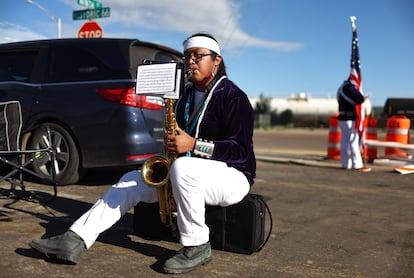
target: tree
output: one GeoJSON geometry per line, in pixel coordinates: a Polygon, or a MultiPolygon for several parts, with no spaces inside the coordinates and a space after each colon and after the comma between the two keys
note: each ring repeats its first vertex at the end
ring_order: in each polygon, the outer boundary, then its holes
{"type": "Polygon", "coordinates": [[[280,115],[280,120],[281,124],[285,126],[291,124],[292,124],[293,118],[293,114],[292,110],[288,109],[285,109],[280,115]]]}
{"type": "Polygon", "coordinates": [[[270,122],[271,117],[271,113],[270,108],[271,110],[270,104],[271,98],[265,98],[261,93],[259,99],[256,103],[255,106],[255,114],[256,118],[255,123],[255,127],[260,128],[270,128],[271,124],[271,120],[270,122]]]}
{"type": "Polygon", "coordinates": [[[271,110],[270,104],[271,98],[266,98],[262,95],[264,94],[260,94],[259,99],[256,103],[255,106],[255,113],[258,114],[267,114],[271,112],[270,110],[271,110]]]}

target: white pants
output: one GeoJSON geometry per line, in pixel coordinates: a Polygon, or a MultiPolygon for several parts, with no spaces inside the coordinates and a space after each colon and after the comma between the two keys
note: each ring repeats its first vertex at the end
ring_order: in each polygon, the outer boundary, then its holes
{"type": "Polygon", "coordinates": [[[185,246],[193,246],[206,243],[209,239],[209,229],[205,223],[205,204],[212,205],[226,206],[237,203],[243,199],[249,191],[250,187],[248,180],[243,173],[231,167],[228,167],[226,163],[218,161],[189,157],[180,157],[172,164],[171,175],[172,190],[176,200],[178,216],[177,223],[180,233],[180,237],[181,243],[185,246]]]}
{"type": "MultiPolygon", "coordinates": [[[[225,163],[216,161],[190,157],[183,157],[177,159],[171,166],[171,181],[178,211],[178,219],[177,223],[180,233],[182,245],[188,246],[203,244],[209,240],[209,230],[205,223],[205,204],[225,206],[239,202],[248,193],[250,186],[244,174],[234,168],[228,167],[225,163]]],[[[95,242],[99,234],[111,227],[126,213],[141,201],[149,203],[157,202],[157,190],[150,187],[143,182],[139,171],[131,171],[122,176],[120,180],[109,189],[91,208],[72,224],[70,229],[82,238],[88,248],[95,242]]]]}
{"type": "Polygon", "coordinates": [[[363,167],[363,163],[361,154],[359,136],[357,131],[355,128],[355,121],[350,120],[346,121],[338,121],[341,131],[340,151],[340,155],[341,163],[343,168],[352,169],[357,169],[363,167]]]}

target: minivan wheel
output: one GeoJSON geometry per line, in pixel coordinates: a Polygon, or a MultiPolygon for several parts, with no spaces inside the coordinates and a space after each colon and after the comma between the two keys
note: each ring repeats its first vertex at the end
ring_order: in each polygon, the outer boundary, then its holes
{"type": "MultiPolygon", "coordinates": [[[[30,139],[29,147],[32,149],[43,148],[47,148],[47,146],[52,145],[56,155],[56,161],[54,167],[56,175],[56,178],[58,185],[62,185],[73,184],[79,181],[80,177],[80,164],[78,151],[75,143],[71,136],[64,128],[57,124],[53,123],[46,123],[34,131],[30,139]],[[44,126],[50,127],[51,143],[49,140],[47,130],[44,126]]],[[[47,160],[37,160],[33,161],[33,171],[44,176],[50,180],[51,174],[51,161],[49,156],[47,160]]]]}

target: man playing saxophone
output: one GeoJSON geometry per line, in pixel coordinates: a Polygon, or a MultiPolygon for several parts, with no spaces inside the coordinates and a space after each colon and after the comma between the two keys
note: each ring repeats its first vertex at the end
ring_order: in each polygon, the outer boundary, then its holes
{"type": "MultiPolygon", "coordinates": [[[[239,202],[247,195],[255,177],[256,164],[253,148],[254,111],[246,94],[226,77],[226,70],[218,41],[208,33],[196,33],[183,42],[185,68],[192,72],[191,79],[192,84],[179,99],[176,103],[175,114],[177,125],[175,134],[169,134],[166,141],[166,146],[169,153],[174,153],[178,155],[171,165],[170,180],[177,209],[177,224],[183,248],[164,262],[163,268],[166,273],[183,273],[191,271],[211,261],[212,255],[209,239],[209,229],[205,222],[205,205],[228,206],[239,202]]],[[[48,257],[73,263],[77,262],[82,252],[91,247],[99,235],[118,221],[123,215],[140,202],[157,202],[157,190],[144,183],[139,171],[132,171],[127,173],[100,198],[91,209],[74,222],[66,233],[47,239],[36,239],[31,242],[31,246],[48,257]]]]}

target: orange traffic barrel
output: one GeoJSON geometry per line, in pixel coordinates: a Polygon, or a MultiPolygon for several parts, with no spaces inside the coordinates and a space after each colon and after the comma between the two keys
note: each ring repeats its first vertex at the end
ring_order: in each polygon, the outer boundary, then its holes
{"type": "MultiPolygon", "coordinates": [[[[378,127],[378,119],[372,117],[368,117],[364,119],[365,133],[365,139],[374,140],[378,140],[377,125],[378,127]]],[[[377,158],[377,147],[373,146],[366,146],[364,149],[363,157],[364,159],[368,159],[370,161],[376,158],[377,158]]]]}
{"type": "Polygon", "coordinates": [[[331,116],[329,120],[329,128],[328,143],[327,154],[327,158],[339,160],[340,158],[340,145],[341,133],[339,125],[337,118],[337,116],[331,116]]]}
{"type": "MultiPolygon", "coordinates": [[[[396,142],[404,144],[409,144],[410,119],[405,116],[393,116],[387,120],[386,141],[391,142],[396,142]]],[[[385,150],[385,155],[389,155],[391,154],[405,156],[408,154],[396,148],[386,147],[385,150]]]]}

